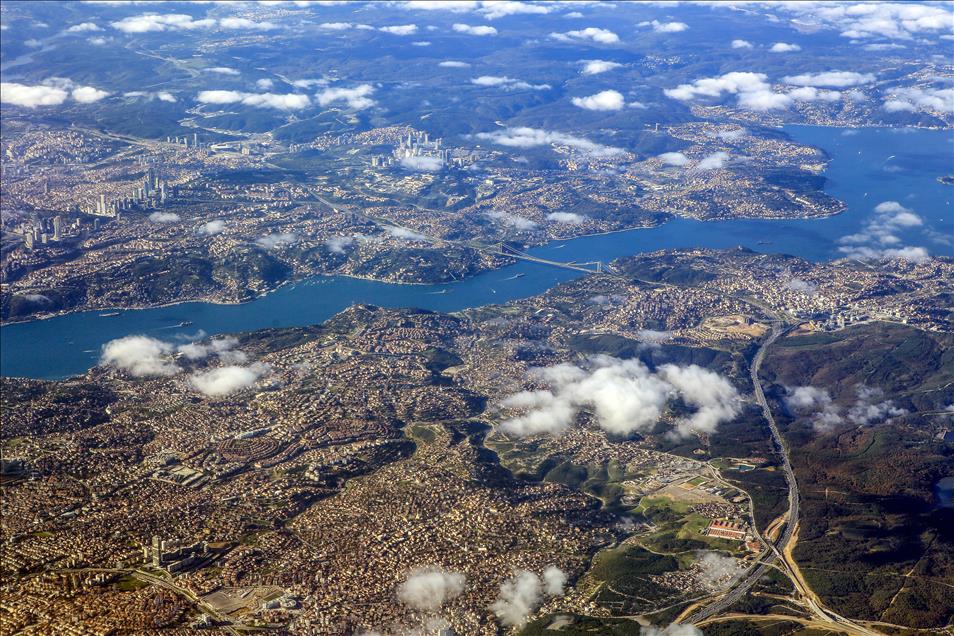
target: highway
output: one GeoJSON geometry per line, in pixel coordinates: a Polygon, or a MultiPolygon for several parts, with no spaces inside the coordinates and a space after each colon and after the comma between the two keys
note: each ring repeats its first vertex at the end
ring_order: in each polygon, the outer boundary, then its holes
{"type": "Polygon", "coordinates": [[[792,542],[798,527],[800,498],[797,481],[790,461],[788,447],[778,428],[765,396],[759,377],[759,372],[769,347],[780,337],[792,328],[779,321],[773,321],[770,335],[762,344],[753,359],[750,369],[750,374],[755,397],[761,408],[781,460],[783,473],[788,487],[789,506],[785,518],[786,523],[784,531],[776,542],[768,544],[768,548],[742,577],[738,579],[733,587],[711,604],[698,609],[685,619],[686,623],[699,624],[723,612],[740,600],[767,571],[776,559],[780,561],[784,571],[793,583],[800,601],[812,614],[816,622],[858,636],[867,636],[876,633],[823,607],[821,602],[802,578],[791,554],[792,542]]]}
{"type": "Polygon", "coordinates": [[[751,365],[750,373],[753,384],[755,397],[762,409],[765,418],[769,424],[773,439],[778,449],[783,462],[783,469],[789,489],[789,509],[786,516],[788,520],[785,531],[776,544],[770,545],[770,549],[761,555],[759,561],[750,568],[736,583],[734,587],[716,601],[699,609],[687,618],[686,622],[696,624],[724,611],[741,599],[758,580],[765,574],[773,560],[779,556],[778,545],[784,547],[791,538],[794,526],[792,520],[798,518],[798,504],[799,498],[797,485],[785,445],[778,430],[773,416],[765,398],[758,376],[759,371],[767,350],[784,332],[781,322],[773,322],[771,333],[758,350],[751,365]]]}

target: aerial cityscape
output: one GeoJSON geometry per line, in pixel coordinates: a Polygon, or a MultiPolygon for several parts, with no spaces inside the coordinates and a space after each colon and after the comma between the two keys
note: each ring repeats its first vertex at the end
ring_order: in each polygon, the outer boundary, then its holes
{"type": "Polygon", "coordinates": [[[954,4],[947,2],[664,2],[488,0],[47,2],[3,0],[0,20],[0,635],[281,634],[312,636],[773,636],[953,634],[954,609],[954,4]]]}

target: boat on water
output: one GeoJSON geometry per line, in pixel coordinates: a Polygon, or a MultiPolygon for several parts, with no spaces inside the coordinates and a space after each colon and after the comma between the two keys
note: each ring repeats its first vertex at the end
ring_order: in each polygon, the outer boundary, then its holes
{"type": "Polygon", "coordinates": [[[431,292],[429,292],[429,294],[434,295],[447,294],[451,290],[446,289],[442,289],[442,290],[431,292]]]}
{"type": "Polygon", "coordinates": [[[183,327],[190,326],[194,324],[193,321],[186,320],[186,321],[179,322],[177,326],[179,327],[183,327]]]}
{"type": "Polygon", "coordinates": [[[121,312],[116,311],[118,312],[108,312],[99,314],[100,317],[111,317],[120,315],[121,312]]]}
{"type": "Polygon", "coordinates": [[[518,279],[523,277],[526,275],[523,273],[518,273],[506,279],[503,280],[508,281],[518,279]]]}

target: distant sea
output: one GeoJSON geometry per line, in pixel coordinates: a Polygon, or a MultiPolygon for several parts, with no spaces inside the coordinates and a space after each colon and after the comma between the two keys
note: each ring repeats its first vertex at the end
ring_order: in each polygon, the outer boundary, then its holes
{"type": "MultiPolygon", "coordinates": [[[[532,255],[565,262],[608,261],[622,256],[670,248],[728,248],[739,246],[766,253],[780,252],[818,261],[841,257],[839,238],[862,231],[871,220],[875,204],[895,200],[923,217],[923,226],[910,228],[900,235],[905,244],[925,247],[932,254],[954,255],[951,241],[954,236],[954,187],[938,183],[938,177],[954,173],[954,132],[908,129],[854,129],[790,126],[784,129],[796,141],[821,148],[830,154],[825,191],[848,204],[845,212],[825,219],[697,221],[677,218],[661,226],[555,242],[528,251],[532,255]]],[[[291,284],[240,306],[193,302],[152,309],[122,311],[119,315],[103,316],[107,311],[89,311],[0,327],[0,375],[55,379],[83,373],[97,363],[102,346],[110,340],[135,333],[173,341],[214,334],[320,323],[355,302],[391,307],[416,307],[448,312],[532,296],[582,273],[529,262],[522,262],[455,283],[435,285],[404,285],[380,283],[335,276],[322,276],[291,284]]]]}

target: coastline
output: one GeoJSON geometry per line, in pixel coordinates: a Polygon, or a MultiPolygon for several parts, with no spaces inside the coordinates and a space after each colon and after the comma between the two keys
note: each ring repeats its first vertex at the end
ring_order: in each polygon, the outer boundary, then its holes
{"type": "MultiPolygon", "coordinates": [[[[502,267],[486,269],[460,279],[450,281],[422,282],[397,281],[337,272],[312,274],[304,277],[286,280],[273,287],[245,299],[230,300],[208,296],[201,296],[162,303],[139,305],[96,307],[77,307],[54,312],[35,315],[22,319],[0,321],[0,328],[10,325],[21,324],[50,319],[66,315],[97,312],[134,311],[165,308],[190,303],[204,303],[216,305],[242,305],[273,293],[286,286],[302,283],[322,277],[330,279],[338,277],[390,285],[427,286],[455,284],[487,272],[498,271],[515,263],[510,263],[502,267]]],[[[702,219],[686,214],[666,213],[666,219],[660,223],[574,235],[566,237],[553,237],[542,243],[530,245],[531,249],[542,248],[555,243],[659,228],[677,219],[684,219],[703,223],[740,221],[745,220],[790,221],[830,218],[844,212],[848,206],[842,201],[839,210],[830,214],[789,217],[758,217],[712,218],[702,219]]]]}

